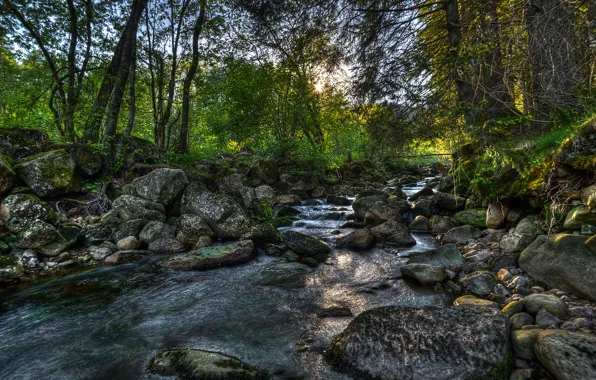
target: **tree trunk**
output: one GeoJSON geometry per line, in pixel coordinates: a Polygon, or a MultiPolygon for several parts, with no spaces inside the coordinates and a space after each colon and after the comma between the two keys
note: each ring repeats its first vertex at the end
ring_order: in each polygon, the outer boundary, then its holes
{"type": "Polygon", "coordinates": [[[192,60],[191,65],[184,80],[183,89],[182,110],[181,123],[178,143],[177,148],[177,153],[188,153],[189,149],[188,142],[189,120],[190,108],[190,90],[197,71],[199,60],[199,48],[198,43],[205,19],[206,0],[201,0],[199,14],[193,29],[192,52],[192,60]]]}

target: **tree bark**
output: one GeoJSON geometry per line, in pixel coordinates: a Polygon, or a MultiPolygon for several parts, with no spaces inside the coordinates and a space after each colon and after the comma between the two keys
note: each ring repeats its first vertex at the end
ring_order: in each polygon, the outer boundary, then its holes
{"type": "Polygon", "coordinates": [[[184,80],[183,89],[182,110],[181,123],[178,143],[177,148],[177,153],[188,153],[189,149],[188,142],[190,103],[190,90],[197,71],[199,60],[199,48],[198,44],[200,35],[205,21],[205,16],[206,0],[201,0],[199,13],[193,29],[192,48],[192,60],[191,65],[184,80]]]}

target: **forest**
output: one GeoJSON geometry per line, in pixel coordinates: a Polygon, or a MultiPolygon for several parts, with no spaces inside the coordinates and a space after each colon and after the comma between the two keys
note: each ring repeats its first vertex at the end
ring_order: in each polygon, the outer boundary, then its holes
{"type": "Polygon", "coordinates": [[[0,0],[0,379],[338,380],[596,380],[596,20],[595,0],[0,0]]]}

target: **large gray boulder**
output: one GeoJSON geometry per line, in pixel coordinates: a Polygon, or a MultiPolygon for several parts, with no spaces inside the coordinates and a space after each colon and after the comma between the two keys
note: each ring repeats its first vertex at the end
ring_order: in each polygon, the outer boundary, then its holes
{"type": "Polygon", "coordinates": [[[59,195],[71,192],[75,192],[80,191],[79,178],[76,172],[76,163],[68,153],[64,150],[56,150],[54,151],[41,153],[24,159],[13,167],[18,176],[40,197],[46,197],[59,195]]]}
{"type": "Polygon", "coordinates": [[[596,226],[596,209],[589,210],[587,206],[579,205],[570,210],[565,219],[564,224],[564,228],[573,230],[577,230],[581,229],[582,225],[592,225],[596,226]]]}
{"type": "Polygon", "coordinates": [[[183,245],[195,245],[202,236],[214,237],[214,233],[206,222],[198,215],[184,214],[178,218],[176,228],[176,237],[183,245]]]}
{"type": "Polygon", "coordinates": [[[223,239],[237,239],[250,230],[251,223],[241,206],[236,203],[230,196],[223,194],[218,194],[208,191],[199,192],[195,191],[188,191],[183,194],[181,212],[184,214],[191,214],[201,216],[217,236],[223,239]]]}
{"type": "Polygon", "coordinates": [[[161,168],[154,170],[148,174],[133,180],[130,186],[130,193],[135,196],[143,198],[166,206],[172,204],[182,193],[188,182],[186,175],[181,169],[161,168]]]}
{"type": "Polygon", "coordinates": [[[534,351],[541,364],[558,380],[596,379],[596,336],[561,330],[548,330],[539,333],[534,347],[534,351]]]}
{"type": "Polygon", "coordinates": [[[287,247],[299,255],[315,258],[318,262],[322,262],[326,260],[330,252],[330,248],[323,242],[317,238],[294,231],[284,231],[282,234],[283,239],[287,247]]]}
{"type": "Polygon", "coordinates": [[[375,237],[369,229],[363,228],[365,229],[359,229],[337,239],[335,244],[337,248],[345,248],[357,250],[366,250],[372,248],[375,244],[375,237]]]}
{"type": "Polygon", "coordinates": [[[165,221],[166,219],[164,206],[162,204],[134,196],[130,195],[122,195],[113,202],[112,206],[120,218],[124,222],[136,219],[144,219],[150,221],[165,221]]]}
{"type": "Polygon", "coordinates": [[[118,225],[115,229],[112,235],[112,241],[117,242],[127,237],[133,236],[138,239],[140,233],[148,222],[143,219],[137,219],[135,220],[130,220],[118,225]]]}
{"type": "Polygon", "coordinates": [[[0,154],[0,197],[6,193],[13,187],[14,181],[16,175],[9,161],[0,154]]]}
{"type": "Polygon", "coordinates": [[[412,236],[409,229],[403,224],[395,221],[388,221],[375,227],[371,228],[371,231],[375,237],[378,242],[388,242],[393,243],[400,246],[409,246],[417,244],[415,240],[412,236]]]}
{"type": "Polygon", "coordinates": [[[29,194],[11,194],[4,199],[0,205],[0,215],[7,225],[13,232],[17,232],[28,224],[35,220],[40,220],[50,222],[56,220],[56,215],[51,206],[47,203],[42,201],[36,196],[29,194]]]}
{"type": "Polygon", "coordinates": [[[376,203],[380,202],[384,203],[386,197],[381,196],[377,195],[373,195],[371,196],[367,196],[358,198],[352,205],[352,206],[357,218],[361,220],[364,220],[367,211],[371,209],[376,203]]]}
{"type": "Polygon", "coordinates": [[[226,266],[235,265],[252,260],[256,255],[256,250],[252,241],[248,240],[244,240],[226,245],[224,245],[200,248],[183,254],[171,257],[161,262],[162,266],[172,269],[193,270],[198,270],[211,268],[221,266],[226,266]]]}
{"type": "Polygon", "coordinates": [[[335,337],[327,354],[328,361],[336,368],[349,374],[354,378],[387,380],[402,379],[463,380],[484,378],[491,379],[495,371],[506,376],[509,372],[509,319],[497,309],[481,307],[435,307],[417,308],[383,307],[363,312],[339,335],[335,337]]]}
{"type": "Polygon", "coordinates": [[[450,230],[445,234],[442,240],[442,244],[464,244],[472,240],[477,239],[481,236],[481,232],[475,227],[468,225],[464,225],[466,226],[457,227],[450,230]]]}
{"type": "Polygon", "coordinates": [[[596,267],[595,263],[596,253],[596,238],[577,235],[555,234],[550,236],[544,235],[538,236],[534,242],[521,253],[519,260],[520,267],[533,278],[543,282],[551,287],[567,291],[596,301],[596,267]]]}
{"type": "Polygon", "coordinates": [[[158,375],[169,377],[176,376],[177,379],[194,380],[205,380],[209,379],[228,380],[238,380],[242,379],[247,380],[264,380],[272,378],[268,373],[245,363],[234,357],[215,352],[201,350],[185,349],[162,350],[153,358],[149,364],[149,371],[158,375]]]}
{"type": "Polygon", "coordinates": [[[16,246],[19,248],[32,249],[46,256],[56,256],[65,250],[68,246],[68,242],[55,227],[50,224],[40,220],[35,220],[24,227],[19,233],[17,237],[16,246]]]}
{"type": "Polygon", "coordinates": [[[145,244],[149,244],[159,239],[166,238],[173,238],[175,234],[176,230],[175,226],[158,221],[150,221],[144,226],[139,235],[139,239],[141,243],[145,244]]]}
{"type": "Polygon", "coordinates": [[[90,178],[99,175],[105,164],[104,154],[100,150],[89,145],[76,143],[67,146],[65,149],[74,160],[78,169],[83,177],[90,178]]]}
{"type": "Polygon", "coordinates": [[[538,216],[528,216],[520,221],[516,228],[511,232],[503,236],[500,241],[500,247],[503,252],[508,253],[518,253],[522,251],[530,245],[534,241],[536,237],[544,232],[538,225],[539,220],[538,216]]]}

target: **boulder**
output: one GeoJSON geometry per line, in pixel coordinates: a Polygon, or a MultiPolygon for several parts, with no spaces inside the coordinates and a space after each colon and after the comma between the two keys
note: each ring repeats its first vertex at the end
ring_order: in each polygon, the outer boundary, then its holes
{"type": "Polygon", "coordinates": [[[330,204],[341,206],[350,206],[351,202],[347,197],[335,195],[330,195],[326,197],[326,202],[330,204]]]}
{"type": "Polygon", "coordinates": [[[282,233],[283,239],[288,248],[297,254],[303,256],[311,257],[315,259],[319,262],[324,262],[328,257],[330,250],[326,244],[317,238],[294,231],[289,230],[282,233]]]}
{"type": "Polygon", "coordinates": [[[491,308],[463,307],[435,307],[417,308],[383,307],[366,311],[357,316],[341,334],[335,337],[327,353],[327,360],[337,369],[359,379],[378,379],[382,380],[405,379],[462,380],[466,379],[489,378],[495,373],[509,374],[509,327],[508,318],[499,311],[491,308]]]}
{"type": "Polygon", "coordinates": [[[269,160],[258,160],[255,164],[251,166],[248,172],[248,177],[252,179],[268,185],[273,185],[277,182],[278,178],[278,169],[277,165],[275,161],[269,160]]]}
{"type": "Polygon", "coordinates": [[[270,186],[266,185],[263,185],[256,188],[255,189],[255,195],[257,200],[260,201],[264,201],[270,204],[271,205],[275,204],[276,200],[276,194],[274,189],[270,186]]]}
{"type": "Polygon", "coordinates": [[[409,228],[410,230],[414,230],[427,231],[430,229],[429,224],[429,219],[423,215],[419,215],[414,218],[414,220],[410,223],[409,228]]]}
{"type": "Polygon", "coordinates": [[[139,248],[139,242],[135,236],[129,236],[122,239],[121,239],[117,242],[117,246],[118,250],[123,251],[131,250],[135,250],[139,248]]]}
{"type": "Polygon", "coordinates": [[[239,192],[242,199],[242,203],[246,208],[250,208],[253,203],[256,199],[256,193],[254,188],[246,186],[244,186],[240,188],[239,192]]]}
{"type": "Polygon", "coordinates": [[[149,371],[154,374],[167,377],[176,376],[177,379],[194,380],[205,380],[209,379],[226,380],[249,380],[253,379],[258,380],[262,380],[271,379],[270,375],[266,372],[249,365],[234,357],[215,352],[201,350],[187,349],[175,349],[173,350],[165,350],[158,353],[149,363],[149,371]]]}
{"type": "Polygon", "coordinates": [[[442,210],[449,211],[457,211],[463,209],[465,206],[466,199],[460,196],[449,193],[438,192],[434,194],[434,201],[437,207],[438,207],[442,210]]]}
{"type": "Polygon", "coordinates": [[[510,317],[510,321],[512,330],[520,330],[525,326],[530,325],[534,325],[535,322],[533,317],[527,313],[523,312],[520,312],[515,314],[510,317]]]}
{"type": "Polygon", "coordinates": [[[587,206],[580,205],[573,208],[567,215],[564,222],[564,228],[574,230],[578,230],[582,228],[582,225],[596,225],[596,209],[589,210],[587,206]]]}
{"type": "Polygon", "coordinates": [[[131,195],[123,195],[112,202],[112,207],[117,213],[120,219],[124,222],[126,222],[130,220],[141,219],[152,221],[165,221],[166,219],[164,206],[162,204],[131,195]]]}
{"type": "Polygon", "coordinates": [[[81,144],[78,143],[69,145],[64,148],[69,154],[75,162],[78,169],[82,176],[86,178],[92,178],[99,174],[104,167],[105,161],[102,151],[87,144],[81,144]]]}
{"type": "Polygon", "coordinates": [[[47,203],[42,201],[36,196],[29,194],[11,194],[4,199],[0,205],[0,215],[7,224],[8,228],[15,232],[17,232],[28,224],[35,220],[39,220],[49,222],[55,221],[56,215],[51,206],[47,203]]]}
{"type": "Polygon", "coordinates": [[[95,225],[84,228],[81,234],[81,240],[84,245],[88,247],[101,244],[112,239],[113,233],[112,229],[106,225],[95,225]]]}
{"type": "Polygon", "coordinates": [[[470,225],[481,228],[486,228],[487,210],[485,209],[471,208],[473,209],[468,209],[455,213],[453,217],[459,224],[464,225],[470,225]]]}
{"type": "Polygon", "coordinates": [[[0,155],[0,196],[1,196],[8,192],[12,188],[14,184],[14,180],[16,175],[11,165],[7,159],[0,155]]]}
{"type": "Polygon", "coordinates": [[[352,205],[352,206],[357,218],[361,220],[364,220],[367,211],[373,207],[377,202],[385,202],[385,197],[377,195],[367,196],[358,198],[352,205]]]}
{"type": "Polygon", "coordinates": [[[365,228],[363,229],[359,229],[337,239],[335,245],[338,248],[344,248],[356,250],[367,250],[375,246],[375,237],[369,229],[365,228]]]}
{"type": "Polygon", "coordinates": [[[18,176],[40,197],[46,197],[59,195],[71,192],[76,192],[80,190],[79,179],[76,170],[76,163],[64,149],[36,154],[20,161],[14,168],[18,176]]]}
{"type": "Polygon", "coordinates": [[[535,317],[539,312],[543,309],[555,316],[560,317],[565,316],[567,308],[564,302],[559,298],[554,295],[541,293],[543,294],[532,294],[523,299],[523,303],[526,311],[531,315],[535,317]]]}
{"type": "Polygon", "coordinates": [[[328,195],[327,194],[325,187],[321,186],[317,186],[316,188],[312,190],[311,195],[314,198],[324,198],[328,195]]]}
{"type": "Polygon", "coordinates": [[[375,226],[383,223],[390,220],[393,220],[401,223],[402,221],[401,214],[398,209],[393,208],[385,202],[376,202],[371,208],[366,211],[364,219],[366,225],[375,226]]]}
{"type": "Polygon", "coordinates": [[[596,184],[594,184],[584,189],[582,193],[582,200],[584,204],[587,208],[589,210],[596,210],[596,184]]]}
{"type": "Polygon", "coordinates": [[[256,255],[256,250],[252,241],[248,240],[245,240],[225,245],[207,247],[201,248],[185,253],[171,257],[161,262],[162,266],[172,269],[191,270],[200,270],[214,267],[236,265],[252,260],[256,255]]]}
{"type": "Polygon", "coordinates": [[[433,215],[430,219],[430,228],[431,232],[439,234],[440,233],[445,233],[452,229],[456,227],[451,218],[447,216],[433,215]]]}
{"type": "Polygon", "coordinates": [[[182,193],[188,183],[188,179],[183,171],[179,169],[162,168],[154,170],[148,174],[133,180],[130,186],[130,194],[153,202],[162,204],[166,206],[172,204],[182,193]]]}
{"type": "Polygon", "coordinates": [[[44,132],[38,130],[17,128],[0,128],[0,152],[16,159],[22,158],[40,153],[43,151],[48,139],[48,135],[44,132]]]}
{"type": "Polygon", "coordinates": [[[579,235],[555,234],[550,236],[544,235],[538,236],[535,241],[522,252],[519,259],[519,264],[522,270],[535,279],[545,283],[551,287],[580,295],[596,301],[596,265],[594,265],[594,259],[596,255],[596,240],[579,235]]]}
{"type": "Polygon", "coordinates": [[[378,242],[388,242],[396,244],[400,246],[409,246],[417,244],[415,240],[410,233],[409,229],[401,223],[394,221],[388,221],[384,223],[375,227],[371,228],[371,231],[375,237],[378,242]]]}
{"type": "Polygon", "coordinates": [[[422,215],[430,218],[434,213],[436,209],[434,196],[423,196],[418,199],[414,204],[412,208],[412,214],[415,216],[422,215]]]}
{"type": "Polygon", "coordinates": [[[451,244],[449,243],[458,244],[463,244],[467,243],[472,240],[477,239],[481,236],[480,231],[475,227],[468,225],[464,225],[466,226],[457,227],[450,230],[445,234],[442,240],[442,244],[451,244]]]}
{"type": "Polygon", "coordinates": [[[119,224],[114,231],[112,235],[112,241],[117,242],[127,237],[132,236],[136,238],[139,238],[140,233],[148,222],[143,219],[135,219],[119,224]]]}
{"type": "Polygon", "coordinates": [[[236,239],[248,232],[251,224],[249,219],[242,208],[230,196],[223,194],[219,194],[208,191],[205,191],[200,194],[196,194],[185,192],[182,201],[181,213],[186,214],[192,214],[202,217],[218,238],[227,239],[236,239]]]}
{"type": "Polygon", "coordinates": [[[423,284],[433,284],[441,282],[445,280],[446,276],[446,272],[444,266],[438,266],[427,264],[423,264],[414,263],[410,264],[407,264],[401,267],[401,271],[404,276],[412,278],[423,284]]]}
{"type": "Polygon", "coordinates": [[[540,362],[557,380],[563,380],[596,379],[596,336],[560,330],[539,331],[534,348],[536,356],[540,362]]]}
{"type": "Polygon", "coordinates": [[[490,202],[487,210],[486,219],[486,227],[489,228],[496,229],[500,227],[505,221],[509,212],[509,208],[507,203],[495,202],[490,202]]]}
{"type": "Polygon", "coordinates": [[[497,284],[498,282],[491,273],[485,272],[474,272],[464,277],[461,282],[466,292],[479,297],[483,298],[487,298],[493,290],[493,289],[497,284]]]}
{"type": "Polygon", "coordinates": [[[539,334],[541,330],[535,329],[528,330],[520,330],[512,331],[511,336],[511,340],[514,353],[517,358],[529,360],[535,360],[536,358],[534,351],[534,347],[537,340],[539,334]]]}
{"type": "Polygon", "coordinates": [[[499,305],[495,302],[483,299],[470,295],[465,295],[457,298],[454,302],[454,306],[463,306],[484,307],[488,307],[499,310],[499,305]]]}
{"type": "Polygon", "coordinates": [[[178,241],[174,236],[168,235],[170,236],[165,236],[159,237],[148,244],[148,250],[152,252],[165,253],[171,253],[175,252],[180,251],[184,248],[183,244],[178,241]]]}
{"type": "Polygon", "coordinates": [[[207,236],[213,239],[214,234],[208,224],[198,215],[184,214],[178,218],[176,228],[176,237],[183,245],[192,246],[196,244],[201,236],[207,236]]]}
{"type": "Polygon", "coordinates": [[[520,253],[532,243],[538,235],[544,232],[538,225],[539,220],[538,216],[528,216],[520,221],[517,227],[511,232],[502,237],[499,244],[502,251],[506,253],[520,253]]]}
{"type": "Polygon", "coordinates": [[[448,244],[435,249],[431,249],[423,252],[418,252],[410,253],[408,257],[408,263],[423,263],[441,266],[456,265],[463,265],[464,260],[462,255],[455,245],[451,244],[448,244]]]}
{"type": "Polygon", "coordinates": [[[231,175],[223,177],[218,180],[217,184],[219,191],[227,193],[239,192],[245,185],[247,181],[245,176],[238,173],[236,173],[231,175]]]}
{"type": "Polygon", "coordinates": [[[141,243],[145,244],[149,244],[159,239],[166,238],[173,238],[176,231],[176,227],[166,223],[158,221],[149,221],[143,228],[139,235],[139,239],[141,243]]]}
{"type": "Polygon", "coordinates": [[[26,225],[19,233],[18,232],[16,245],[18,248],[31,249],[50,257],[56,256],[64,251],[68,247],[68,243],[66,240],[55,227],[50,224],[40,220],[36,220],[26,225]]]}
{"type": "Polygon", "coordinates": [[[241,240],[252,240],[254,244],[258,247],[264,247],[268,244],[280,244],[283,240],[282,236],[278,230],[270,223],[262,223],[257,225],[252,226],[247,233],[242,236],[241,240]]]}
{"type": "Polygon", "coordinates": [[[303,287],[305,276],[314,271],[308,265],[296,262],[277,262],[266,265],[259,271],[254,274],[252,278],[255,284],[268,286],[289,287],[294,288],[299,287],[303,287]]]}

